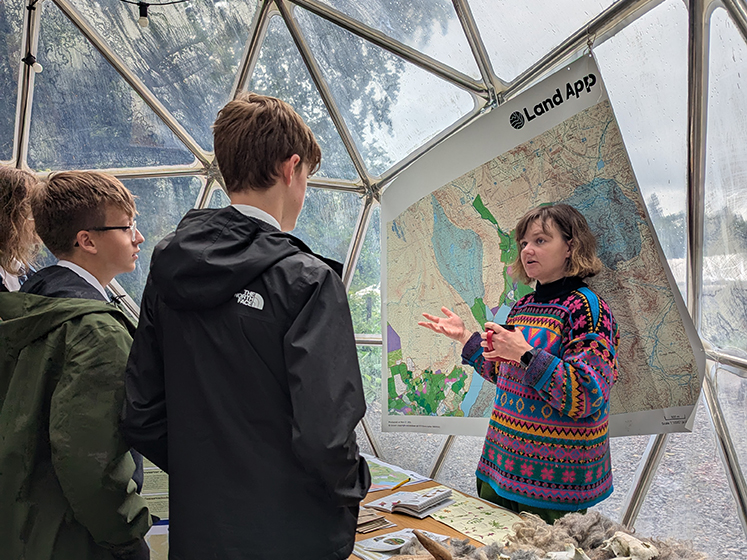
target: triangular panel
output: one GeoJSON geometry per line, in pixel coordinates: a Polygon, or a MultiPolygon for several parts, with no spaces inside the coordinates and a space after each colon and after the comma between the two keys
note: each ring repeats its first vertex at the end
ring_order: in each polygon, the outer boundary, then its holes
{"type": "Polygon", "coordinates": [[[462,72],[475,78],[480,78],[479,71],[452,3],[448,0],[414,0],[407,2],[384,0],[375,0],[364,2],[349,0],[321,0],[326,4],[352,18],[386,35],[462,72]]]}
{"type": "Polygon", "coordinates": [[[708,116],[705,194],[705,220],[702,305],[702,336],[720,348],[747,349],[747,308],[744,304],[747,291],[747,176],[747,157],[745,153],[747,142],[747,124],[744,117],[747,113],[747,44],[725,10],[719,9],[712,14],[710,40],[708,116]]]}
{"type": "Polygon", "coordinates": [[[528,2],[524,0],[503,0],[499,2],[492,0],[470,0],[469,3],[482,39],[490,57],[494,71],[502,80],[509,82],[526,70],[577,30],[581,28],[613,3],[613,0],[557,0],[550,2],[528,2]]]}
{"type": "Polygon", "coordinates": [[[53,3],[45,2],[43,6],[37,59],[44,65],[44,71],[36,76],[29,142],[28,162],[31,167],[38,170],[57,169],[125,167],[193,163],[194,157],[166,126],[57,8],[53,3]]]}
{"type": "Polygon", "coordinates": [[[355,193],[309,187],[306,192],[304,206],[295,228],[291,233],[304,241],[315,252],[340,262],[344,262],[355,227],[362,203],[360,197],[355,193]]]}
{"type": "Polygon", "coordinates": [[[640,537],[668,537],[692,542],[696,549],[707,554],[709,558],[734,559],[747,557],[747,541],[741,527],[734,498],[730,490],[723,464],[716,449],[713,432],[705,407],[701,402],[696,416],[693,433],[671,434],[666,451],[635,523],[636,535],[640,537]]]}
{"type": "Polygon", "coordinates": [[[204,149],[212,150],[212,126],[218,110],[228,101],[245,45],[249,37],[251,24],[258,2],[221,2],[217,1],[151,4],[148,10],[149,25],[144,28],[138,26],[138,7],[116,0],[81,0],[75,4],[106,41],[204,149]]]}
{"type": "Polygon", "coordinates": [[[348,296],[355,332],[365,334],[381,334],[381,258],[380,223],[380,207],[377,203],[372,212],[364,241],[348,293],[348,296]]]}
{"type": "MultiPolygon", "coordinates": [[[[715,363],[712,372],[718,400],[724,418],[724,422],[732,441],[738,460],[742,474],[747,473],[747,431],[745,427],[747,423],[747,378],[744,371],[715,363]]],[[[735,354],[743,359],[747,359],[747,352],[743,348],[739,350],[729,349],[730,353],[735,354]]]]}
{"type": "Polygon", "coordinates": [[[294,12],[368,169],[372,175],[380,175],[475,108],[475,99],[467,92],[304,10],[297,8],[294,12]]]}
{"type": "Polygon", "coordinates": [[[594,50],[639,185],[661,245],[680,289],[685,295],[685,266],[687,163],[687,8],[681,2],[671,1],[655,8],[594,50]]]}
{"type": "Polygon", "coordinates": [[[194,207],[204,181],[202,177],[183,176],[151,179],[129,179],[123,180],[124,185],[135,195],[138,213],[137,218],[137,228],[146,239],[140,246],[140,252],[135,272],[119,275],[116,279],[127,292],[136,302],[140,303],[150,267],[150,258],[157,243],[167,235],[175,230],[176,226],[186,213],[194,207]]]}
{"type": "Polygon", "coordinates": [[[12,151],[14,135],[16,106],[18,86],[18,74],[19,62],[22,57],[21,50],[21,44],[24,12],[22,2],[0,2],[0,160],[10,160],[12,156],[12,151]]]}
{"type": "Polygon", "coordinates": [[[312,130],[322,150],[322,161],[319,174],[324,177],[357,180],[359,176],[331,119],[311,77],[281,17],[272,17],[249,86],[250,91],[279,98],[290,104],[302,117],[312,130]]]}

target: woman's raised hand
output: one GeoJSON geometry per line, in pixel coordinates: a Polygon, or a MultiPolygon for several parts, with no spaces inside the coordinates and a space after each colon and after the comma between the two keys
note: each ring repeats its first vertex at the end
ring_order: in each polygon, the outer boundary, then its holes
{"type": "Polygon", "coordinates": [[[441,317],[425,313],[422,315],[429,321],[421,321],[417,323],[419,325],[458,341],[462,344],[466,344],[472,335],[466,328],[462,319],[446,307],[442,307],[441,310],[445,317],[441,317]]]}

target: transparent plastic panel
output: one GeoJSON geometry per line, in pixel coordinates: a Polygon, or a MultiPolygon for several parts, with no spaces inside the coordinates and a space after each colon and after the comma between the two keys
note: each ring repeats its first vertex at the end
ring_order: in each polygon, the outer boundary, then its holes
{"type": "Polygon", "coordinates": [[[685,294],[686,209],[687,171],[687,9],[680,0],[670,0],[652,10],[594,50],[637,180],[662,247],[681,292],[685,294]]]}
{"type": "Polygon", "coordinates": [[[23,21],[24,15],[23,2],[0,2],[0,160],[10,160],[12,156],[16,111],[19,71],[19,62],[23,55],[21,54],[23,29],[23,21]]]}
{"type": "Polygon", "coordinates": [[[220,108],[228,101],[245,45],[249,37],[251,24],[258,2],[195,1],[161,6],[152,3],[148,10],[149,25],[144,28],[138,25],[138,7],[118,0],[77,0],[75,5],[97,31],[204,149],[211,150],[213,144],[211,127],[220,108]]]}
{"type": "Polygon", "coordinates": [[[377,203],[370,217],[368,228],[348,294],[349,301],[355,332],[362,334],[381,334],[381,256],[380,233],[380,207],[377,203]]]}
{"type": "Polygon", "coordinates": [[[593,507],[593,508],[614,521],[619,522],[623,511],[623,506],[628,493],[633,485],[636,471],[648,443],[650,436],[630,436],[610,438],[610,444],[614,490],[611,496],[593,507]]]}
{"type": "MultiPolygon", "coordinates": [[[[747,431],[745,427],[747,423],[747,371],[716,364],[711,370],[712,380],[713,378],[720,407],[743,474],[747,474],[747,431]]],[[[743,349],[737,353],[742,359],[747,359],[747,351],[743,349]]]]}
{"type": "Polygon", "coordinates": [[[48,249],[45,244],[43,245],[40,252],[36,257],[32,263],[34,270],[40,270],[45,267],[54,265],[58,260],[48,249]]]}
{"type": "Polygon", "coordinates": [[[381,366],[382,346],[365,346],[361,345],[357,347],[358,352],[359,364],[363,381],[363,385],[366,401],[369,405],[378,399],[381,388],[381,366]]]}
{"type": "Polygon", "coordinates": [[[613,0],[558,0],[550,2],[528,2],[524,0],[468,0],[481,36],[490,57],[493,68],[499,78],[508,83],[539,60],[574,32],[581,28],[612,4],[613,0]]]}
{"type": "Polygon", "coordinates": [[[248,89],[257,93],[274,96],[284,100],[296,110],[313,132],[320,146],[322,153],[322,161],[318,174],[325,177],[352,180],[358,180],[359,176],[307,69],[282,18],[276,16],[271,19],[248,89]]]}
{"type": "Polygon", "coordinates": [[[215,187],[211,193],[207,208],[216,209],[223,208],[231,204],[229,197],[226,194],[221,187],[215,187]]]}
{"type": "Polygon", "coordinates": [[[360,22],[383,33],[388,36],[460,71],[477,79],[480,75],[467,40],[451,1],[447,0],[414,0],[407,2],[396,0],[374,0],[364,3],[352,0],[321,0],[326,4],[360,22]]]}
{"type": "Polygon", "coordinates": [[[193,208],[204,182],[202,177],[172,177],[168,178],[140,179],[127,179],[121,182],[136,196],[137,216],[137,227],[146,240],[140,246],[140,252],[135,272],[117,276],[117,280],[132,298],[139,304],[141,300],[150,267],[150,260],[153,250],[158,242],[174,230],[179,222],[187,212],[193,208]]]}
{"type": "Polygon", "coordinates": [[[344,262],[353,234],[362,203],[360,197],[355,193],[338,191],[309,187],[306,192],[303,209],[300,215],[295,228],[291,233],[301,239],[315,252],[325,257],[344,262]]]}
{"type": "Polygon", "coordinates": [[[747,121],[744,117],[747,113],[747,72],[747,45],[724,9],[718,9],[712,14],[711,31],[705,197],[705,221],[701,335],[710,342],[721,348],[747,348],[747,151],[747,121]]]}
{"type": "Polygon", "coordinates": [[[713,559],[738,559],[747,557],[747,542],[737,515],[736,505],[728,484],[723,464],[716,450],[712,428],[702,400],[698,408],[692,433],[671,434],[664,456],[655,476],[635,525],[636,535],[640,537],[668,537],[692,542],[694,547],[713,559]]]}
{"type": "Polygon", "coordinates": [[[373,176],[378,176],[474,109],[475,101],[469,93],[413,65],[298,7],[294,12],[315,57],[369,171],[373,176]]]}
{"type": "MultiPolygon", "coordinates": [[[[427,476],[440,447],[446,436],[422,433],[381,433],[381,362],[382,350],[381,346],[362,346],[358,347],[359,361],[362,373],[367,402],[366,418],[373,435],[378,441],[383,454],[382,460],[419,473],[427,476]]],[[[370,454],[374,453],[367,441],[363,431],[359,425],[357,429],[357,439],[362,451],[370,454]]]]}
{"type": "Polygon", "coordinates": [[[89,43],[52,2],[41,4],[43,9],[37,58],[45,69],[36,78],[29,141],[28,164],[36,170],[146,166],[193,163],[194,157],[134,92],[124,80],[89,43]]]}
{"type": "Polygon", "coordinates": [[[457,436],[452,443],[451,447],[439,474],[437,475],[436,480],[469,495],[477,497],[476,480],[475,472],[482,453],[484,442],[484,437],[466,436],[457,436]]]}

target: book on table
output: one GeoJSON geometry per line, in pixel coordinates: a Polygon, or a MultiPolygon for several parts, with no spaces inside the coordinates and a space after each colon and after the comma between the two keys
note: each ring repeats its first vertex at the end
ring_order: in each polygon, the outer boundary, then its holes
{"type": "Polygon", "coordinates": [[[402,491],[394,493],[384,498],[379,499],[363,504],[364,507],[371,508],[390,513],[400,513],[410,515],[421,519],[442,508],[453,503],[451,499],[451,489],[444,487],[436,487],[430,489],[426,492],[412,492],[402,491]]]}

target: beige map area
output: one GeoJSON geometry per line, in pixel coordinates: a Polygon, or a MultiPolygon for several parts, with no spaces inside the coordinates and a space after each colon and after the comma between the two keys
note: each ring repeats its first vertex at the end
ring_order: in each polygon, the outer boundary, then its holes
{"type": "MultiPolygon", "coordinates": [[[[423,311],[438,313],[444,304],[462,317],[470,329],[479,330],[479,325],[457,287],[442,274],[434,248],[434,199],[455,228],[473,231],[481,239],[483,252],[481,270],[472,265],[459,270],[460,279],[473,275],[484,286],[483,301],[494,309],[504,291],[503,273],[505,268],[495,226],[477,212],[473,204],[478,195],[503,232],[509,233],[523,213],[544,202],[568,202],[584,213],[599,241],[601,257],[606,266],[589,284],[610,306],[619,325],[621,338],[618,353],[620,378],[611,395],[612,414],[693,405],[699,394],[698,372],[689,340],[669,283],[664,272],[639,191],[610,104],[606,100],[570,118],[554,128],[475,169],[419,200],[387,225],[387,321],[401,340],[401,358],[416,379],[427,370],[449,372],[461,363],[459,345],[417,325],[423,311]]],[[[447,391],[439,415],[460,406],[459,398],[447,391]]],[[[454,247],[453,259],[459,262],[460,248],[454,247]]]]}

